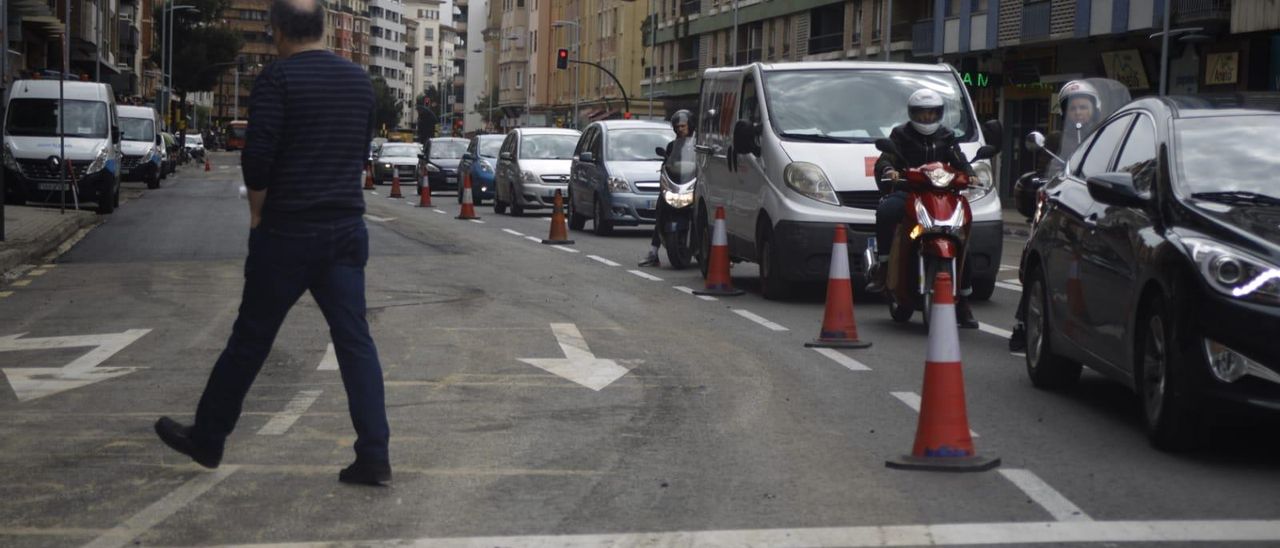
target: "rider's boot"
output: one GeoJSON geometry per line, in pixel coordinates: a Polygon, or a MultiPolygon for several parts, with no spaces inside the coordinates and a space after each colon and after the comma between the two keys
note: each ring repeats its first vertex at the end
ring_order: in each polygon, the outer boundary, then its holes
{"type": "Polygon", "coordinates": [[[886,288],[888,268],[888,256],[879,256],[876,264],[872,266],[870,274],[870,279],[865,289],[870,293],[878,293],[883,292],[886,288]]]}
{"type": "Polygon", "coordinates": [[[980,325],[975,318],[967,301],[967,297],[962,295],[957,297],[955,305],[955,310],[958,326],[967,329],[977,329],[980,325]]]}

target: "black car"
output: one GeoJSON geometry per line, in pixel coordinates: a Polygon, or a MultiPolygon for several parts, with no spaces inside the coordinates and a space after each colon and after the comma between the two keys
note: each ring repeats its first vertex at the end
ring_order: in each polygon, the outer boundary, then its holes
{"type": "MultiPolygon", "coordinates": [[[[1224,411],[1255,410],[1280,411],[1280,186],[1275,180],[1280,167],[1280,113],[1242,108],[1218,108],[1203,98],[1146,98],[1131,103],[1108,117],[1066,162],[1067,167],[1039,192],[1032,233],[1024,250],[1020,271],[1026,302],[1026,369],[1036,388],[1059,388],[1076,382],[1083,364],[1130,386],[1142,397],[1147,433],[1155,446],[1167,450],[1190,449],[1211,417],[1233,415],[1224,411]]],[[[1034,133],[1028,141],[1044,141],[1034,133]]]]}
{"type": "Polygon", "coordinates": [[[430,156],[427,168],[430,187],[434,191],[460,189],[459,165],[470,141],[462,138],[443,137],[431,139],[430,156]]]}

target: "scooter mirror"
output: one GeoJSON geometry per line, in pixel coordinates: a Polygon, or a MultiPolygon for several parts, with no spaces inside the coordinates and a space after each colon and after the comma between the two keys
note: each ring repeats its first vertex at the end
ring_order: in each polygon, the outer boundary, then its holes
{"type": "Polygon", "coordinates": [[[666,152],[665,148],[661,147],[655,147],[655,151],[656,155],[660,158],[666,158],[666,152]]]}
{"type": "Polygon", "coordinates": [[[973,161],[976,161],[989,159],[995,156],[999,153],[999,149],[991,145],[984,145],[976,151],[973,161]]]}
{"type": "Polygon", "coordinates": [[[1031,151],[1038,151],[1044,148],[1045,142],[1045,138],[1043,134],[1038,131],[1032,131],[1027,136],[1025,142],[1026,148],[1031,151]]]}

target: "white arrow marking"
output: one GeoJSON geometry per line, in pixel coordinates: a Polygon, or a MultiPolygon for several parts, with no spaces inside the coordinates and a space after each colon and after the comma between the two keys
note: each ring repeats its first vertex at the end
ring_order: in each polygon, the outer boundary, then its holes
{"type": "Polygon", "coordinates": [[[334,346],[331,342],[327,346],[325,353],[319,365],[317,370],[337,370],[339,369],[334,346]]]}
{"type": "Polygon", "coordinates": [[[148,333],[151,329],[133,329],[117,334],[109,334],[21,339],[23,334],[0,337],[0,351],[42,350],[93,346],[92,350],[60,368],[3,368],[4,373],[19,400],[24,402],[131,373],[139,368],[95,368],[102,362],[148,333]]]}
{"type": "MultiPolygon", "coordinates": [[[[519,360],[576,383],[598,391],[625,375],[630,370],[619,365],[613,360],[596,358],[574,323],[552,323],[551,328],[566,358],[544,359],[519,358],[519,360]]],[[[628,363],[639,363],[637,360],[628,363]]]]}

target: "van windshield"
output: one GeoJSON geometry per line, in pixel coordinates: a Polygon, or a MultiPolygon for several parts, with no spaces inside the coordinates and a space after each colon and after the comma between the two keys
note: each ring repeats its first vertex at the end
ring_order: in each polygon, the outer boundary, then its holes
{"type": "Polygon", "coordinates": [[[975,134],[967,100],[962,87],[951,72],[937,72],[890,70],[841,70],[819,69],[765,72],[764,82],[770,120],[775,132],[785,139],[824,141],[872,142],[876,139],[888,137],[893,128],[908,121],[907,100],[912,93],[923,88],[934,89],[944,98],[943,125],[951,129],[960,141],[971,141],[975,134]]]}
{"type": "MultiPolygon", "coordinates": [[[[18,136],[58,136],[60,124],[57,99],[17,98],[10,101],[5,129],[6,134],[18,136]]],[[[65,136],[73,137],[106,138],[108,124],[106,103],[96,101],[66,100],[65,136]]]]}
{"type": "Polygon", "coordinates": [[[155,137],[155,131],[153,121],[149,119],[137,118],[120,118],[120,125],[123,140],[153,142],[155,137]]]}

